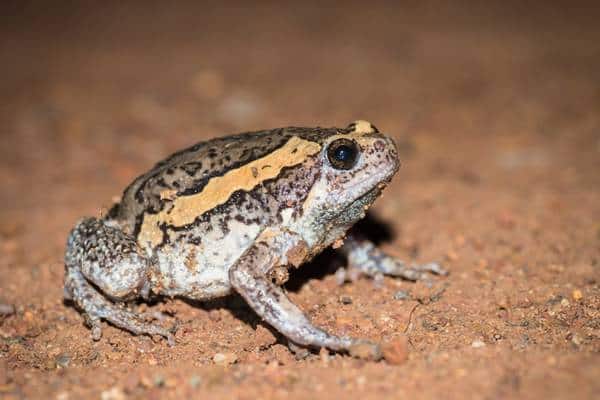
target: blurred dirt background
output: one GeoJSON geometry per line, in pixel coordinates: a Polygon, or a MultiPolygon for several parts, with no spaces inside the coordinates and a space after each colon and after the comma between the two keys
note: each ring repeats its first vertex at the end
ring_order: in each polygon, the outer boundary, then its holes
{"type": "Polygon", "coordinates": [[[401,6],[380,2],[287,4],[279,3],[212,3],[15,2],[3,2],[0,37],[0,399],[255,398],[472,398],[591,399],[600,396],[600,34],[598,5],[505,2],[464,5],[410,1],[401,6]],[[339,334],[347,334],[388,342],[388,361],[373,363],[321,351],[301,360],[235,296],[206,305],[171,300],[137,308],[170,313],[169,323],[179,323],[176,348],[106,326],[101,342],[92,342],[79,312],[62,302],[63,253],[67,232],[82,215],[100,215],[133,178],[176,149],[219,135],[289,125],[343,126],[358,118],[367,119],[397,139],[404,165],[373,211],[393,233],[383,247],[399,257],[416,262],[439,260],[452,272],[447,278],[435,278],[433,286],[389,279],[378,290],[368,278],[339,287],[332,272],[340,265],[321,259],[295,273],[289,292],[317,324],[339,334]]]}

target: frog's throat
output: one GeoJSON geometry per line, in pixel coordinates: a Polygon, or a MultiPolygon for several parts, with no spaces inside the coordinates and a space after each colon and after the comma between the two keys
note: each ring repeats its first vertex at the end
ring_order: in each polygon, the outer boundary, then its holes
{"type": "Polygon", "coordinates": [[[175,198],[158,213],[145,215],[138,237],[138,244],[143,248],[154,248],[163,242],[165,233],[160,227],[181,227],[193,223],[195,219],[210,210],[228,201],[234,192],[241,190],[249,191],[267,180],[277,177],[284,168],[293,166],[303,163],[307,158],[316,154],[322,149],[320,144],[294,136],[288,140],[284,146],[265,156],[228,172],[222,176],[215,177],[210,180],[200,193],[175,198]]]}

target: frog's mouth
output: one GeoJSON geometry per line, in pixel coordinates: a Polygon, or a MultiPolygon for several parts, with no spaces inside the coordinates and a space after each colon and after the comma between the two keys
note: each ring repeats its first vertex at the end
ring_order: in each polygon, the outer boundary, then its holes
{"type": "Polygon", "coordinates": [[[359,204],[363,206],[365,210],[371,206],[374,202],[381,194],[383,190],[388,184],[382,182],[377,185],[365,193],[354,201],[351,205],[359,204]]]}
{"type": "Polygon", "coordinates": [[[367,210],[375,201],[381,194],[383,190],[387,185],[389,181],[385,182],[381,182],[373,187],[357,198],[348,206],[348,210],[354,210],[353,214],[360,217],[355,220],[361,219],[364,215],[367,210]]]}
{"type": "Polygon", "coordinates": [[[352,207],[356,203],[367,204],[369,207],[383,191],[391,181],[393,177],[399,169],[399,162],[384,169],[379,170],[373,174],[369,174],[366,179],[353,186],[362,186],[368,189],[351,203],[352,207]]]}

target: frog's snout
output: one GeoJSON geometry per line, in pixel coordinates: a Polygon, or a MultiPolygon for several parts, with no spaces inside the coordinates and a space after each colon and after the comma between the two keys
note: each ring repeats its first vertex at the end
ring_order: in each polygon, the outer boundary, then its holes
{"type": "Polygon", "coordinates": [[[399,155],[398,148],[395,142],[392,138],[387,136],[384,136],[376,142],[375,145],[376,150],[384,154],[385,161],[391,172],[391,175],[395,174],[401,166],[399,155]]]}

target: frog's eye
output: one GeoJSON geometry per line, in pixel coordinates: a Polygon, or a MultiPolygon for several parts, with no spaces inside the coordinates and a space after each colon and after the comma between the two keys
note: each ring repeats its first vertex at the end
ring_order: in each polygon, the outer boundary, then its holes
{"type": "Polygon", "coordinates": [[[355,165],[359,154],[359,149],[357,145],[354,141],[347,139],[338,139],[330,143],[327,149],[327,157],[332,166],[337,169],[349,170],[355,165]]]}

